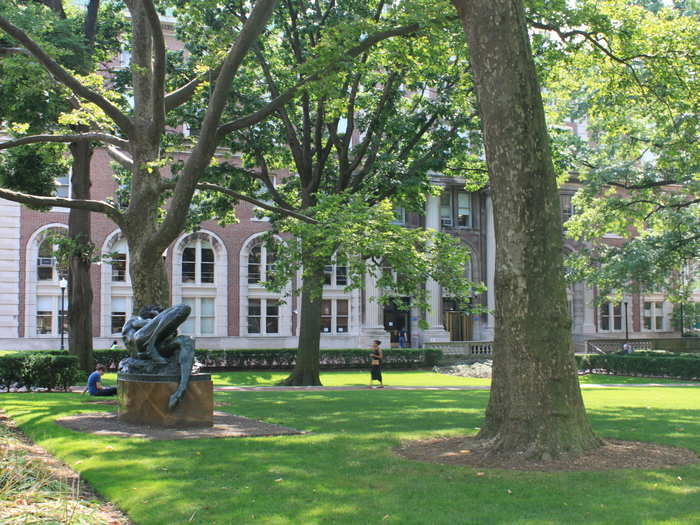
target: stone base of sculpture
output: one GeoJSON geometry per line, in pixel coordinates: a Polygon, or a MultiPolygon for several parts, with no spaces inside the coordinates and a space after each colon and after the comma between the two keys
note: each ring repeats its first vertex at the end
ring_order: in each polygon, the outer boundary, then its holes
{"type": "Polygon", "coordinates": [[[177,406],[169,409],[169,401],[180,385],[180,375],[126,374],[121,372],[118,376],[119,419],[129,423],[143,425],[176,428],[213,426],[213,384],[209,374],[193,374],[189,379],[189,383],[177,406]]]}

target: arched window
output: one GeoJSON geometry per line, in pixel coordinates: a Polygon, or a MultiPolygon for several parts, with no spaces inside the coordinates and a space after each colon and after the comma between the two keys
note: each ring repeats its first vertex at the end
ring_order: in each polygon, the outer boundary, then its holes
{"type": "MultiPolygon", "coordinates": [[[[269,248],[263,240],[265,234],[261,233],[253,236],[247,240],[240,253],[240,315],[239,320],[240,332],[241,336],[288,336],[292,334],[292,316],[291,301],[284,301],[283,296],[289,292],[280,293],[266,289],[263,284],[272,279],[276,261],[274,251],[269,248]]],[[[278,238],[274,242],[282,242],[278,238]]]]}
{"type": "Polygon", "coordinates": [[[190,242],[183,248],[181,264],[182,283],[209,284],[215,283],[215,260],[214,251],[209,241],[200,237],[188,241],[190,242]]]}
{"type": "Polygon", "coordinates": [[[68,330],[67,317],[64,313],[68,311],[68,303],[69,299],[66,289],[61,290],[60,281],[68,276],[66,272],[58,269],[55,255],[57,247],[53,240],[54,235],[67,232],[65,226],[60,224],[52,224],[44,227],[36,232],[27,244],[26,288],[25,327],[25,336],[30,337],[38,336],[55,337],[60,334],[62,324],[66,335],[68,330]]]}
{"type": "Polygon", "coordinates": [[[227,257],[223,242],[212,232],[200,231],[184,237],[178,242],[173,259],[173,298],[175,303],[187,304],[191,309],[191,313],[187,320],[180,326],[180,333],[197,337],[228,336],[226,308],[227,298],[227,257]]]}
{"type": "Polygon", "coordinates": [[[122,327],[133,312],[133,295],[128,268],[129,258],[127,241],[117,229],[107,237],[102,248],[101,297],[101,315],[100,334],[104,337],[118,337],[121,333],[122,327]]]}
{"type": "Polygon", "coordinates": [[[257,284],[269,280],[274,272],[275,260],[274,252],[262,244],[256,244],[250,251],[248,259],[248,284],[257,284]]]}

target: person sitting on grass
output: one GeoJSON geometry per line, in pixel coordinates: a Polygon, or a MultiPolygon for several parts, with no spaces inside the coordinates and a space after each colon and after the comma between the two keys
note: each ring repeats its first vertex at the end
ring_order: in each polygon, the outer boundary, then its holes
{"type": "Polygon", "coordinates": [[[94,372],[89,375],[86,389],[92,396],[113,396],[117,394],[117,387],[103,387],[101,383],[101,378],[105,371],[105,367],[98,363],[94,372]]]}

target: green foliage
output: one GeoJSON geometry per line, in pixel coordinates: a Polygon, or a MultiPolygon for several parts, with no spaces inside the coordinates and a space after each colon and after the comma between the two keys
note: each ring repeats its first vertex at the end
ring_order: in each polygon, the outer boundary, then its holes
{"type": "Polygon", "coordinates": [[[579,369],[598,370],[605,370],[610,374],[626,376],[648,376],[653,377],[658,376],[685,379],[700,379],[700,356],[691,354],[666,354],[668,355],[649,353],[638,354],[637,352],[631,355],[617,355],[613,354],[603,355],[587,355],[579,364],[579,369]]]}
{"type": "Polygon", "coordinates": [[[673,288],[668,278],[679,272],[685,263],[700,257],[700,124],[696,109],[700,100],[700,72],[696,58],[700,52],[700,20],[696,11],[684,2],[661,8],[662,2],[584,1],[573,3],[533,3],[533,21],[551,31],[535,39],[544,80],[550,121],[585,123],[588,136],[567,154],[571,171],[584,185],[574,201],[577,213],[566,225],[570,237],[591,243],[591,248],[570,261],[573,275],[599,287],[604,295],[615,288],[627,290],[673,288]],[[611,247],[601,238],[608,233],[619,235],[627,242],[611,247]]]}
{"type": "Polygon", "coordinates": [[[65,146],[61,144],[43,144],[41,145],[29,145],[16,147],[0,153],[0,186],[25,193],[46,196],[51,196],[55,194],[57,177],[65,177],[69,172],[69,165],[65,155],[65,146]]]}
{"type": "Polygon", "coordinates": [[[57,352],[19,352],[14,354],[0,355],[0,387],[4,387],[9,391],[10,386],[16,383],[27,388],[36,387],[47,388],[49,391],[58,388],[66,390],[77,381],[80,376],[77,357],[57,352]]]}

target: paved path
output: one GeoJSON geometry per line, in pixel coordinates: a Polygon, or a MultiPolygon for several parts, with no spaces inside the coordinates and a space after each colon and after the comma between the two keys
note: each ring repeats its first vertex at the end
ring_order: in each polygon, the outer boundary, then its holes
{"type": "MultiPolygon", "coordinates": [[[[215,386],[214,391],[342,391],[369,390],[368,386],[215,386]]],[[[384,390],[418,390],[441,391],[465,391],[490,390],[490,386],[486,385],[477,386],[473,385],[468,386],[385,386],[384,390]]],[[[700,383],[644,383],[642,384],[582,384],[580,388],[607,388],[630,387],[700,387],[700,383]]]]}

